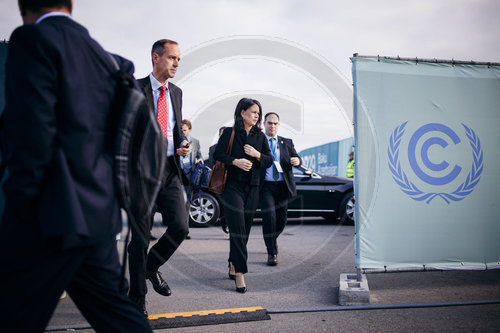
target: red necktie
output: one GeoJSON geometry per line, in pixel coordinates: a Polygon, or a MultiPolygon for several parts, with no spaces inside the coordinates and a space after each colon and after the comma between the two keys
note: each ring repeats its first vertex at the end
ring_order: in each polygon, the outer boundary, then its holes
{"type": "Polygon", "coordinates": [[[165,85],[160,87],[160,92],[158,100],[157,113],[157,120],[160,126],[165,137],[167,137],[168,117],[168,113],[166,95],[166,89],[165,85]]]}

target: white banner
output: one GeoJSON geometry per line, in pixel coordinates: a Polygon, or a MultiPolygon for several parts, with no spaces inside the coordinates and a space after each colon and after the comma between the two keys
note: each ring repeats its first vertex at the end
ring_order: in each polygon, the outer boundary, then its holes
{"type": "Polygon", "coordinates": [[[443,267],[468,269],[494,267],[500,263],[500,219],[499,215],[500,165],[500,66],[394,60],[369,57],[353,57],[354,107],[356,154],[355,186],[356,204],[356,267],[361,268],[402,268],[443,267]]]}

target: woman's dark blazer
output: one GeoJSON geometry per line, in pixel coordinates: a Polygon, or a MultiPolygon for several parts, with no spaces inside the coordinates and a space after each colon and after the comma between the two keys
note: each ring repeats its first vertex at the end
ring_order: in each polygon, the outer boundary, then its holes
{"type": "Polygon", "coordinates": [[[228,181],[234,181],[243,182],[253,186],[258,186],[260,179],[260,168],[269,168],[272,164],[273,160],[268,143],[264,134],[261,130],[254,126],[247,135],[246,131],[236,126],[234,139],[231,154],[227,154],[226,151],[232,133],[233,127],[229,127],[225,129],[218,142],[214,154],[214,158],[224,163],[228,168],[228,181]],[[240,159],[245,158],[252,162],[252,167],[250,171],[245,171],[231,164],[234,159],[240,159]],[[244,149],[244,144],[249,144],[261,153],[260,162],[255,158],[245,154],[244,149]]]}

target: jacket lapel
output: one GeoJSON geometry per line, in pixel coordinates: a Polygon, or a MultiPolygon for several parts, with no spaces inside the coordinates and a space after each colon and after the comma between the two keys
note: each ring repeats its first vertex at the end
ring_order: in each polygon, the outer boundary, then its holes
{"type": "Polygon", "coordinates": [[[286,151],[284,141],[282,137],[279,136],[277,137],[279,146],[280,154],[280,164],[283,165],[285,165],[282,163],[285,163],[286,159],[286,151]]]}
{"type": "Polygon", "coordinates": [[[170,96],[174,110],[175,118],[176,122],[176,126],[182,122],[181,109],[181,97],[179,91],[178,91],[176,86],[169,84],[169,87],[171,92],[170,96]]]}

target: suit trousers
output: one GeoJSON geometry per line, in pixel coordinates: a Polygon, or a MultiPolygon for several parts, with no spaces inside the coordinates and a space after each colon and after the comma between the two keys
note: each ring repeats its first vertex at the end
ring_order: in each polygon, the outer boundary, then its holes
{"type": "Polygon", "coordinates": [[[265,244],[269,255],[277,255],[277,247],[276,241],[278,237],[284,229],[287,221],[288,195],[288,190],[285,181],[273,182],[266,182],[264,184],[260,193],[260,207],[262,211],[263,225],[263,235],[265,244]]]}
{"type": "Polygon", "coordinates": [[[229,228],[230,238],[230,250],[229,261],[232,262],[237,273],[248,273],[247,262],[247,245],[249,236],[253,221],[254,214],[258,204],[259,196],[258,186],[251,186],[246,183],[229,180],[222,195],[224,203],[224,210],[225,218],[229,228]]]}
{"type": "Polygon", "coordinates": [[[60,241],[48,241],[41,236],[36,222],[26,224],[15,221],[8,221],[4,219],[0,232],[0,325],[3,332],[43,332],[59,301],[59,297],[65,289],[83,315],[97,332],[152,332],[148,322],[126,295],[126,291],[121,284],[121,269],[118,256],[116,241],[113,237],[108,241],[86,247],[63,250],[60,241]]]}
{"type": "Polygon", "coordinates": [[[162,216],[163,224],[167,226],[165,233],[160,237],[156,243],[149,251],[146,263],[146,269],[149,271],[155,271],[169,259],[189,233],[186,210],[186,203],[184,197],[184,192],[182,186],[181,181],[174,163],[173,158],[169,158],[167,178],[165,184],[159,193],[156,201],[157,209],[162,216]]]}
{"type": "Polygon", "coordinates": [[[132,229],[132,238],[128,248],[129,258],[130,287],[129,292],[130,297],[138,299],[144,299],[147,293],[146,276],[146,270],[155,271],[172,255],[183,240],[188,232],[183,191],[174,162],[173,158],[168,158],[166,168],[166,180],[156,199],[156,209],[162,214],[163,224],[167,226],[167,230],[157,242],[150,250],[148,255],[150,231],[152,220],[151,216],[144,216],[138,224],[137,228],[132,229]]]}
{"type": "Polygon", "coordinates": [[[151,215],[154,215],[154,210],[152,214],[145,215],[135,224],[131,224],[132,236],[128,248],[129,262],[128,260],[129,267],[130,285],[129,296],[136,299],[144,299],[147,292],[146,279],[145,272],[146,274],[146,263],[147,253],[149,246],[150,232],[152,224],[152,219],[151,215]]]}

